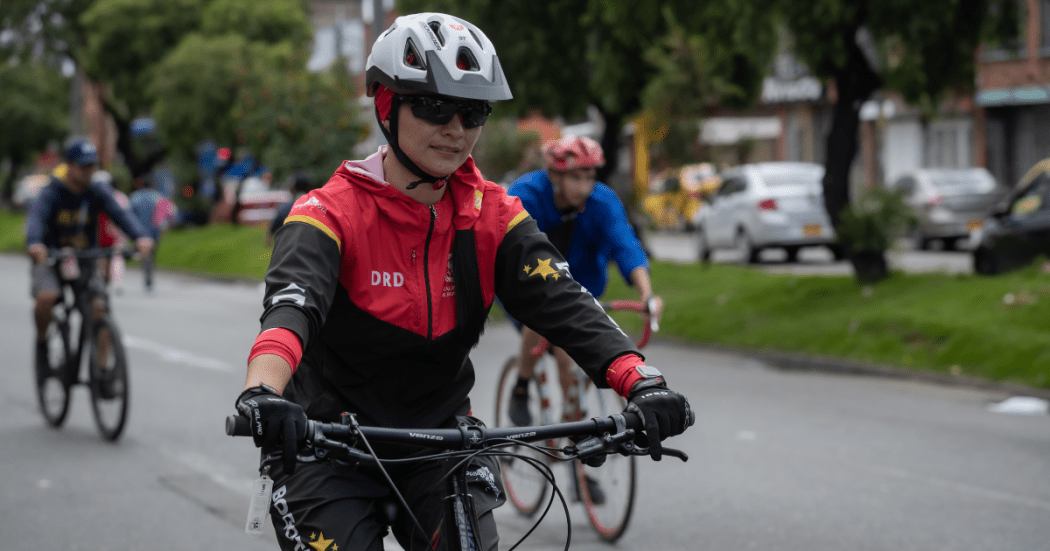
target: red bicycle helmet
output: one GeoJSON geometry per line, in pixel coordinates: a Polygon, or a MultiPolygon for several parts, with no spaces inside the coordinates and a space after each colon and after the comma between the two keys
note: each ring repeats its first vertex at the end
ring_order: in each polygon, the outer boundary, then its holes
{"type": "Polygon", "coordinates": [[[600,167],[606,164],[602,148],[595,140],[587,137],[569,135],[556,140],[549,141],[543,146],[542,151],[545,166],[547,170],[565,171],[583,168],[600,167]]]}

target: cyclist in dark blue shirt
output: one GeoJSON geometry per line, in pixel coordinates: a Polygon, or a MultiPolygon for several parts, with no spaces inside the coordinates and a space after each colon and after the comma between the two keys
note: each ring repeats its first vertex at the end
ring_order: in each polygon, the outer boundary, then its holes
{"type": "MultiPolygon", "coordinates": [[[[615,261],[623,277],[638,290],[641,301],[656,298],[654,315],[658,318],[663,307],[662,300],[652,294],[647,257],[634,231],[629,223],[625,209],[613,190],[595,179],[597,168],[604,165],[604,156],[600,145],[588,137],[566,136],[543,145],[543,158],[546,169],[524,175],[510,185],[508,193],[520,198],[524,207],[552,243],[565,256],[571,276],[596,298],[603,296],[606,287],[609,260],[615,261]]],[[[532,420],[527,407],[528,383],[533,377],[537,359],[528,352],[540,343],[541,336],[527,327],[522,327],[522,347],[519,356],[519,380],[511,396],[509,416],[514,423],[521,426],[531,425],[532,420]]],[[[570,421],[578,412],[576,378],[572,372],[572,360],[562,349],[551,347],[558,365],[565,406],[564,416],[570,421]]]]}
{"type": "MultiPolygon", "coordinates": [[[[48,249],[63,248],[85,249],[97,245],[98,214],[105,212],[129,236],[135,239],[136,248],[141,255],[147,256],[153,247],[153,240],[137,220],[115,200],[109,188],[100,183],[92,183],[92,177],[98,166],[98,153],[93,143],[85,139],[76,139],[66,148],[65,155],[68,170],[63,178],[53,177],[48,185],[43,188],[28,210],[25,227],[27,251],[33,262],[31,270],[31,293],[35,301],[34,317],[37,329],[36,360],[38,366],[47,360],[46,333],[52,317],[52,310],[57,302],[61,288],[55,267],[47,265],[48,249]]],[[[95,263],[85,262],[80,267],[80,273],[91,273],[95,263]]],[[[95,309],[101,314],[104,305],[95,304],[95,309]]]]}

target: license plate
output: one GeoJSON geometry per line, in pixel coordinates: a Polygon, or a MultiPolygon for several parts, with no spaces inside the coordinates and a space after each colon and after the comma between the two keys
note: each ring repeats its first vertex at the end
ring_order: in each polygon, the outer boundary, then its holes
{"type": "Polygon", "coordinates": [[[822,226],[818,224],[810,224],[803,227],[804,235],[808,237],[819,236],[822,234],[822,226]]]}
{"type": "Polygon", "coordinates": [[[968,231],[971,232],[981,228],[983,224],[981,220],[973,220],[968,223],[967,226],[968,231]]]}

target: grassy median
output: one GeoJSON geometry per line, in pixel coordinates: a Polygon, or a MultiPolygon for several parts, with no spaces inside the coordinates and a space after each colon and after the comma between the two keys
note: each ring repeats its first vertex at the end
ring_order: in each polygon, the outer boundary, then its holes
{"type": "MultiPolygon", "coordinates": [[[[797,352],[838,357],[928,371],[937,371],[1050,389],[1050,275],[1038,263],[1026,269],[995,277],[964,275],[894,273],[891,278],[873,287],[860,287],[851,276],[808,276],[776,275],[738,266],[713,264],[706,267],[658,262],[653,265],[654,286],[667,302],[660,334],[691,342],[710,343],[745,349],[797,352]]],[[[628,298],[636,295],[615,275],[608,296],[628,298]]]]}
{"type": "MultiPolygon", "coordinates": [[[[1023,270],[995,277],[964,275],[894,273],[891,278],[870,288],[860,287],[851,276],[810,276],[776,275],[737,265],[712,264],[707,266],[653,262],[654,286],[667,302],[660,335],[684,341],[756,350],[785,351],[844,358],[912,369],[972,376],[1050,389],[1050,275],[1039,262],[1023,270]]],[[[269,249],[265,243],[265,228],[213,226],[175,230],[164,235],[158,254],[158,263],[165,268],[227,278],[261,280],[269,261],[269,249]]],[[[22,215],[0,212],[0,249],[7,251],[23,251],[22,215]]],[[[614,267],[607,298],[635,298],[634,291],[625,287],[614,267]]],[[[626,328],[637,319],[621,319],[626,328]]]]}

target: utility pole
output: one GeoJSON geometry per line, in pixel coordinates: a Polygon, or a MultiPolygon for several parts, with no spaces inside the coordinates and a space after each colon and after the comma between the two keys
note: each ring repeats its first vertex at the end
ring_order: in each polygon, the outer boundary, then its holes
{"type": "MultiPolygon", "coordinates": [[[[372,45],[377,40],[384,29],[385,15],[383,8],[383,0],[370,0],[372,5],[372,12],[373,16],[372,27],[372,45]]],[[[370,52],[371,47],[370,45],[369,50],[370,52]]]]}

